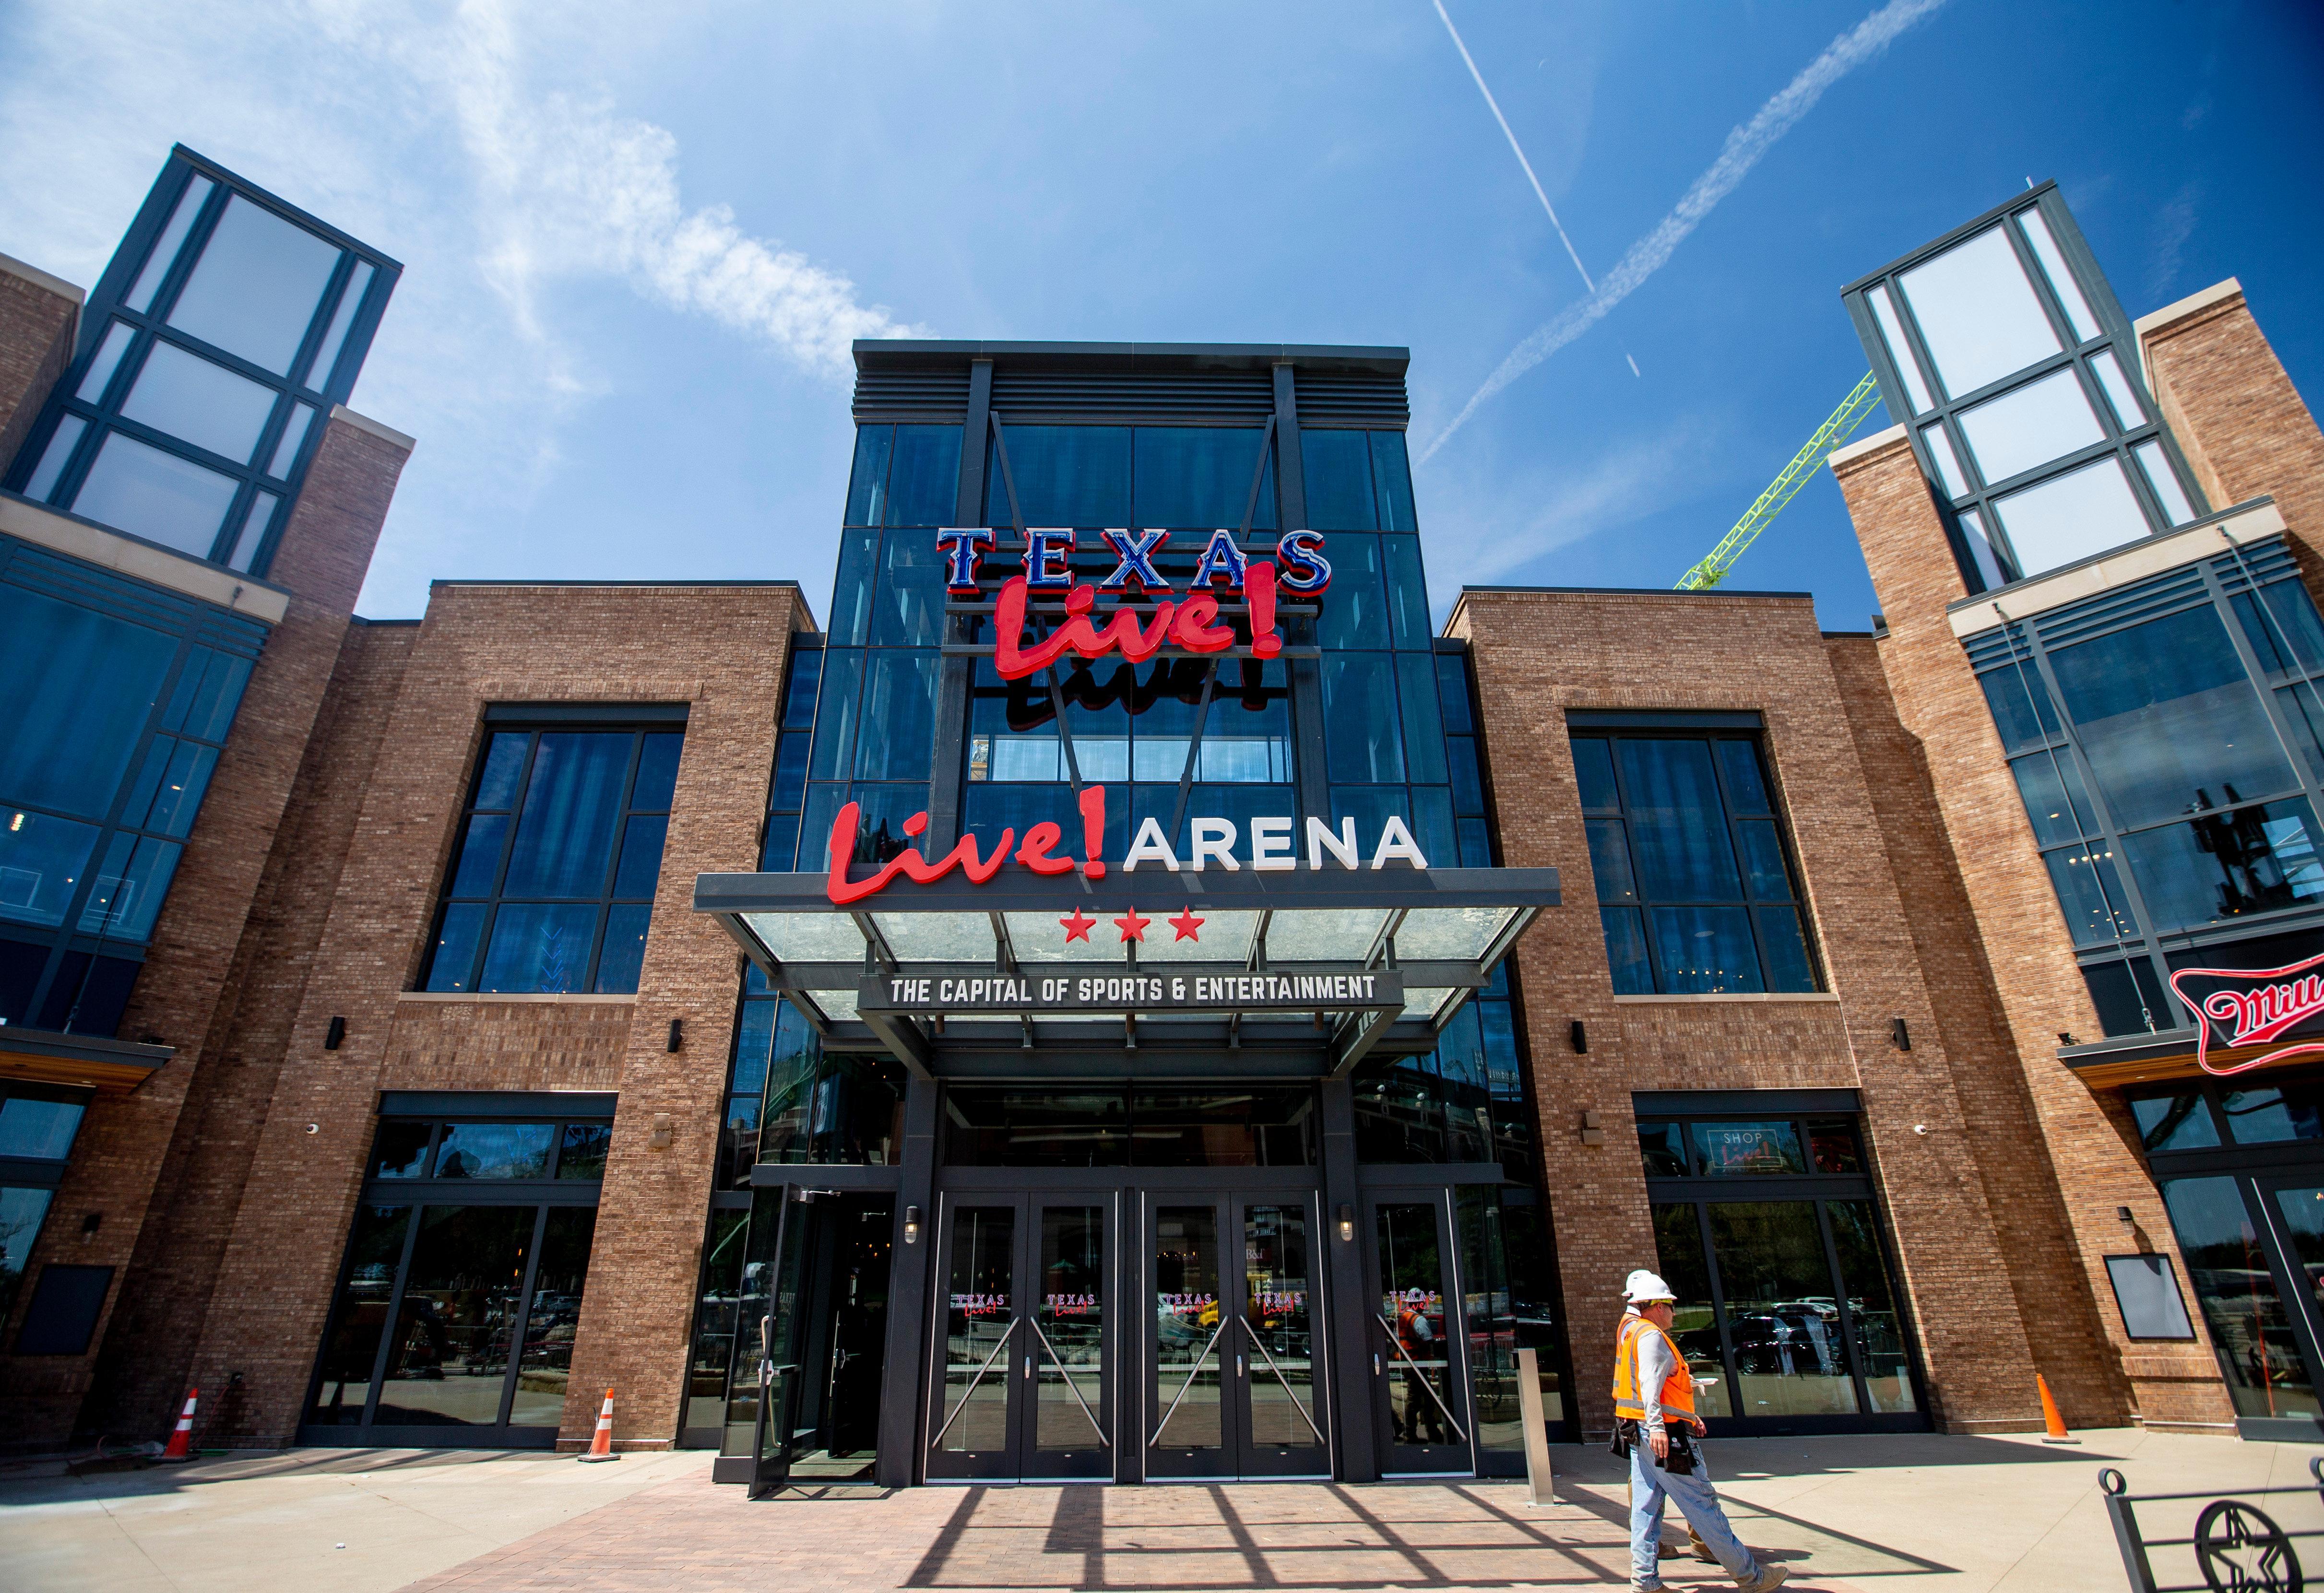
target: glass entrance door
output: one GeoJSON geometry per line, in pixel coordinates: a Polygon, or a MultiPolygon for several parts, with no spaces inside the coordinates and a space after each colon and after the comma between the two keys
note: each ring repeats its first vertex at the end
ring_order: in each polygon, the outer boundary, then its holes
{"type": "Polygon", "coordinates": [[[742,1324],[756,1354],[757,1396],[752,1442],[753,1497],[789,1486],[822,1486],[866,1480],[874,1469],[886,1333],[886,1309],[894,1208],[890,1193],[850,1194],[786,1189],[777,1192],[764,1294],[755,1316],[742,1324]]]}
{"type": "Polygon", "coordinates": [[[1389,1475],[1471,1471],[1473,1468],[1460,1312],[1447,1310],[1447,1300],[1457,1300],[1448,1211],[1443,1192],[1375,1196],[1368,1202],[1371,1321],[1366,1325],[1370,1349],[1375,1419],[1382,1471],[1389,1475]]]}
{"type": "Polygon", "coordinates": [[[1321,1331],[1315,1288],[1317,1256],[1313,1198],[1305,1195],[1231,1194],[1183,1197],[1149,1194],[1146,1220],[1148,1294],[1154,1304],[1146,1336],[1147,1473],[1153,1478],[1327,1476],[1330,1465],[1316,1348],[1321,1331]]]}
{"type": "Polygon", "coordinates": [[[947,1196],[937,1255],[945,1288],[927,1464],[927,1478],[995,1480],[1109,1477],[1113,1473],[1109,1276],[1115,1208],[1113,1195],[979,1195],[947,1196]]]}

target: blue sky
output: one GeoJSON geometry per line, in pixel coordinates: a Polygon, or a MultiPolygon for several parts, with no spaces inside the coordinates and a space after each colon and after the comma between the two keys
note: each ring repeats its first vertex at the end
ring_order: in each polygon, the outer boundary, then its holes
{"type": "MultiPolygon", "coordinates": [[[[407,267],[355,406],[420,437],[360,606],[377,618],[418,614],[430,577],[797,577],[824,612],[849,453],[847,338],[891,331],[979,337],[1401,344],[1411,347],[1415,454],[1427,450],[1517,348],[1587,293],[1429,0],[1303,5],[606,5],[348,0],[180,7],[104,0],[16,0],[0,14],[0,250],[91,283],[172,141],[180,140],[395,254],[407,267]]],[[[1793,0],[1789,5],[1446,4],[1588,271],[1600,283],[1711,173],[1735,130],[1763,120],[1706,212],[1600,320],[1480,403],[1416,474],[1434,597],[1441,613],[1463,581],[1665,587],[1719,538],[1865,368],[1837,295],[1841,284],[2043,178],[2055,178],[2131,316],[2236,274],[2292,377],[2312,399],[2323,376],[2324,25],[2292,4],[2030,4],[2024,0],[1793,0]]],[[[1746,557],[1730,585],[1813,591],[1827,627],[1859,630],[1874,601],[1834,485],[1821,474],[1746,557]]]]}

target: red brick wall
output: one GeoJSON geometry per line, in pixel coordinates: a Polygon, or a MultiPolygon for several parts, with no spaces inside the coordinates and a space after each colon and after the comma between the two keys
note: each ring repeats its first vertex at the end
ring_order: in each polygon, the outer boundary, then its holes
{"type": "Polygon", "coordinates": [[[806,618],[789,587],[438,587],[411,648],[289,1036],[286,1054],[193,1365],[205,1375],[243,1374],[242,1441],[283,1442],[296,1427],[340,1262],[382,1089],[613,1089],[621,1092],[563,1428],[568,1441],[586,1435],[603,1387],[620,1389],[616,1434],[622,1442],[670,1442],[676,1434],[739,977],[735,948],[689,905],[697,872],[755,868],[788,635],[806,618]],[[691,711],[651,932],[637,997],[520,1000],[410,999],[488,702],[687,702],[691,711]],[[348,1020],[344,1048],[325,1054],[322,1034],[334,1014],[348,1020]],[[676,1134],[666,1151],[648,1146],[654,1116],[669,1115],[676,1134]],[[685,1048],[665,1052],[670,1018],[685,1019],[685,1048]]]}
{"type": "MultiPolygon", "coordinates": [[[[56,1261],[115,1266],[115,1288],[88,1355],[0,1359],[0,1426],[30,1441],[60,1441],[87,1423],[81,1417],[148,1217],[180,1196],[156,1181],[175,1140],[194,1079],[219,1050],[234,1013],[227,983],[372,554],[407,450],[337,419],[328,424],[269,578],[292,593],[288,612],[265,642],[176,875],[119,1034],[134,1041],[154,1036],[178,1053],[158,1074],[128,1096],[100,1096],[88,1110],[31,1266],[56,1261]],[[101,1220],[96,1234],[84,1234],[81,1218],[93,1212],[101,1220]]],[[[125,1339],[108,1364],[124,1368],[143,1320],[133,1311],[125,1339]]],[[[133,1395],[125,1413],[143,1421],[153,1412],[133,1395]]]]}
{"type": "Polygon", "coordinates": [[[1564,907],[1543,916],[1517,949],[1544,1133],[1545,1164],[1585,1425],[1609,1425],[1608,1377],[1621,1277],[1655,1257],[1630,1100],[1635,1091],[1821,1086],[1857,1088],[1938,1417],[1950,1430],[2018,1430],[2039,1424],[2032,1358],[1978,1137],[1987,1125],[1967,1100],[1919,958],[1904,883],[1895,875],[1840,678],[1807,599],[1775,595],[1468,592],[1451,626],[1472,643],[1506,861],[1561,868],[1564,907]],[[1570,708],[1759,711],[1835,999],[1613,997],[1563,715],[1570,708]],[[1604,1113],[1605,1144],[1584,1147],[1575,1129],[1582,1110],[1604,1113]],[[1575,1017],[1588,1025],[1590,1054],[1575,1057],[1562,1038],[1575,1017]],[[1914,1048],[1891,1047],[1890,1021],[1906,1018],[1914,1048]]]}
{"type": "MultiPolygon", "coordinates": [[[[1945,605],[1967,594],[1925,483],[1903,437],[1845,462],[1836,469],[1890,632],[1877,648],[1902,732],[1920,747],[1941,822],[1989,967],[2006,1031],[2053,1169],[2088,1309],[2096,1312],[2142,1422],[2219,1423],[2233,1420],[2211,1358],[2204,1348],[2129,1344],[2122,1331],[2102,1257],[2140,1248],[2115,1214],[2117,1205],[2132,1208],[2139,1229],[2169,1250],[2169,1225],[2132,1133],[2056,1057],[2060,1032],[2094,1040],[2102,1033],[2079,973],[2068,933],[1980,689],[1945,618],[1945,605]]],[[[2054,1381],[2069,1423],[2122,1421],[2127,1413],[2090,1403],[2105,1379],[2095,1371],[2090,1380],[2054,1381]]]]}
{"type": "Polygon", "coordinates": [[[70,362],[78,318],[78,301],[0,265],[0,473],[5,473],[23,443],[51,391],[70,362]]]}

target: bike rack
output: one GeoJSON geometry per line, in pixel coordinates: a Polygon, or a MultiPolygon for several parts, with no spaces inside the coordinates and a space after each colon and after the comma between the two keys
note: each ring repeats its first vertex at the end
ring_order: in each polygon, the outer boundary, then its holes
{"type": "MultiPolygon", "coordinates": [[[[2218,1497],[2203,1492],[2130,1495],[2124,1472],[2111,1467],[2100,1469],[2098,1479],[2132,1593],[2301,1593],[2304,1579],[2293,1540],[2324,1537],[2324,1528],[2287,1532],[2264,1513],[2239,1497],[2218,1497]],[[2137,1504],[2209,1498],[2189,1538],[2147,1539],[2141,1534],[2134,1507],[2137,1504]],[[2199,1583],[2158,1585],[2147,1551],[2163,1547],[2190,1547],[2204,1579],[2199,1583]],[[2249,1558],[2248,1566],[2232,1556],[2249,1558]]],[[[2306,1495],[2324,1499],[2324,1455],[2310,1458],[2311,1486],[2266,1487],[2239,1490],[2244,1496],[2306,1495]]]]}

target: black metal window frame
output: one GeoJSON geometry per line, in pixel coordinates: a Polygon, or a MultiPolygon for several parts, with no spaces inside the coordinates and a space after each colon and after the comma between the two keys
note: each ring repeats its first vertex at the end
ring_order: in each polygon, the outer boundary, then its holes
{"type": "Polygon", "coordinates": [[[626,822],[632,817],[669,815],[671,808],[632,808],[646,735],[686,732],[686,708],[660,709],[651,705],[557,708],[495,705],[485,714],[442,880],[430,938],[412,988],[429,990],[443,943],[447,916],[455,907],[480,904],[486,908],[459,991],[476,993],[501,910],[510,905],[595,906],[596,916],[586,962],[571,994],[594,992],[604,948],[610,908],[651,904],[660,871],[643,897],[616,895],[626,822]],[[507,898],[503,893],[543,734],[576,731],[631,735],[632,741],[613,837],[598,891],[593,898],[507,898]],[[452,896],[470,823],[481,812],[476,806],[493,740],[504,732],[528,736],[522,768],[508,807],[480,810],[488,815],[505,813],[508,821],[488,891],[481,897],[452,896]]]}
{"type": "MultiPolygon", "coordinates": [[[[508,1373],[500,1404],[503,1423],[491,1426],[447,1425],[429,1429],[375,1426],[369,1417],[377,1401],[420,1229],[420,1215],[425,1207],[534,1206],[540,1209],[525,1250],[526,1277],[518,1297],[524,1303],[512,1331],[512,1341],[521,1344],[533,1304],[532,1275],[539,1263],[549,1212],[555,1208],[599,1208],[603,1180],[557,1178],[554,1159],[547,1179],[402,1178],[365,1177],[356,1208],[404,1207],[410,1210],[397,1255],[362,1423],[320,1427],[306,1423],[326,1379],[325,1359],[338,1327],[356,1259],[352,1233],[334,1279],[330,1307],[300,1412],[306,1440],[325,1444],[427,1441],[433,1435],[494,1444],[505,1435],[523,1435],[535,1430],[504,1425],[516,1386],[508,1373]]],[[[573,1126],[611,1127],[614,1097],[598,1094],[560,1109],[552,1097],[479,1095],[473,1111],[454,1107],[442,1092],[432,1110],[422,1112],[399,1111],[388,1101],[374,1120],[374,1146],[390,1125],[427,1125],[429,1172],[448,1123],[547,1124],[558,1129],[551,1157],[561,1154],[562,1129],[573,1126]]],[[[544,1430],[544,1440],[554,1440],[552,1428],[544,1430]]]]}
{"type": "Polygon", "coordinates": [[[2110,456],[2117,459],[2153,533],[2177,529],[2134,451],[2144,443],[2157,442],[2193,512],[2189,524],[2209,513],[2208,502],[2147,389],[2135,334],[2053,182],[2044,182],[1846,287],[1842,298],[1878,378],[1890,417],[1904,422],[1916,458],[1940,507],[1949,540],[1969,593],[1997,591],[2043,572],[2023,570],[1993,506],[1996,500],[2110,456]],[[2060,344],[2059,352],[1960,395],[1948,393],[1898,278],[1981,234],[1998,228],[2007,241],[2060,344]],[[2070,369],[2104,433],[2101,440],[2004,479],[1987,482],[1961,429],[1960,416],[1987,401],[2070,369]],[[2098,327],[2094,337],[2081,338],[2026,233],[2024,217],[2038,211],[2098,327]],[[2109,350],[2145,418],[2133,425],[2117,417],[2091,363],[2109,350]],[[1940,427],[1963,478],[1961,493],[1953,493],[1926,434],[1940,427]],[[1981,570],[1962,517],[1982,529],[2004,581],[1996,586],[1981,570]],[[1894,351],[1869,296],[1883,294],[1903,332],[1908,347],[1894,351]],[[1908,360],[1932,402],[1918,408],[1900,362],[1908,360]]]}
{"type": "MultiPolygon", "coordinates": [[[[1774,971],[1751,909],[1788,905],[1797,913],[1812,985],[1812,994],[1828,990],[1829,981],[1812,916],[1804,893],[1786,801],[1758,714],[1729,713],[1670,714],[1574,711],[1567,713],[1568,740],[1689,740],[1744,741],[1753,749],[1767,791],[1791,894],[1788,903],[1748,900],[1663,903],[1651,902],[1640,891],[1633,906],[1643,914],[1656,906],[1736,907],[1744,910],[1752,925],[1754,950],[1760,962],[1762,990],[1775,991],[1774,971]]],[[[1619,820],[1633,886],[1641,880],[1627,783],[1618,757],[1611,759],[1619,806],[1615,808],[1583,808],[1584,817],[1619,820]]],[[[1741,879],[1745,854],[1737,812],[1725,769],[1715,754],[1711,760],[1723,810],[1729,843],[1741,879]]],[[[1645,935],[1646,954],[1658,995],[1676,993],[1665,989],[1666,981],[1650,933],[1645,935]]]]}
{"type": "Polygon", "coordinates": [[[2287,547],[2276,539],[2252,547],[2232,545],[2227,552],[2076,604],[2029,616],[1963,640],[1981,687],[1997,674],[2026,697],[2039,739],[2006,755],[2009,765],[2043,755],[2068,766],[2089,805],[2096,832],[2060,845],[2037,843],[2044,858],[2061,852],[2096,854],[2107,862],[2121,901],[2096,876],[2112,921],[2129,925],[2118,937],[2076,946],[2077,965],[2086,970],[2125,962],[2132,969],[2151,1033],[2186,1028],[2200,1021],[2167,987],[2167,953],[2324,925],[2324,902],[2242,916],[2227,924],[2176,927],[2157,925],[2128,861],[2125,837],[2162,832],[2189,822],[2187,813],[2127,829],[2118,824],[2075,733],[2049,658],[2054,648],[2083,642],[2207,606],[2223,626],[2294,776],[2296,785],[2235,801],[2211,812],[2222,815],[2302,796],[2319,823],[2324,823],[2324,787],[2286,719],[2279,691],[2292,685],[2318,685],[2318,672],[2301,664],[2265,594],[2281,585],[2308,595],[2287,547]],[[2248,594],[2290,668],[2271,672],[2258,656],[2233,600],[2248,594]],[[2136,978],[2143,962],[2149,977],[2136,978]]]}
{"type": "Polygon", "coordinates": [[[4,480],[8,490],[23,493],[42,469],[51,439],[69,419],[82,422],[80,434],[52,479],[43,483],[42,500],[69,511],[106,434],[114,431],[235,480],[238,487],[207,557],[258,577],[265,575],[335,405],[347,401],[402,267],[401,263],[180,144],[175,147],[83,311],[75,356],[4,480]],[[229,201],[238,197],[341,250],[287,377],[168,325],[168,318],[229,201]],[[157,343],[173,345],[274,391],[278,397],[250,459],[234,461],[119,413],[157,343]],[[156,245],[167,240],[175,209],[198,179],[211,184],[189,226],[178,231],[175,253],[145,309],[132,308],[126,301],[156,245]],[[341,298],[365,267],[363,296],[339,339],[330,371],[307,371],[330,335],[341,298]],[[87,400],[78,394],[116,323],[131,330],[102,390],[87,400]],[[302,403],[316,411],[283,476],[270,474],[273,456],[302,403]],[[266,526],[244,526],[262,492],[278,498],[266,526]]]}
{"type": "Polygon", "coordinates": [[[1720,1092],[1720,1099],[1679,1110],[1658,1109],[1640,1101],[1637,1125],[1788,1121],[1812,1161],[1809,1120],[1848,1119],[1855,1139],[1859,1174],[1646,1175],[1648,1205],[1687,1204],[1693,1208],[1702,1257],[1707,1267],[1723,1361],[1730,1367],[1737,1365],[1726,1300],[1707,1207],[1715,1203],[1774,1202],[1813,1204],[1826,1266],[1835,1282],[1842,1276],[1827,1202],[1864,1200],[1871,1208],[1875,1238],[1894,1303],[1916,1409],[1914,1413],[1874,1413],[1852,1308],[1842,1287],[1835,1302],[1841,1317],[1842,1338],[1859,1414],[1835,1418],[1730,1418],[1795,1430],[1923,1429],[1930,1425],[1930,1404],[1914,1320],[1859,1103],[1845,1105],[1794,1104],[1805,1091],[1767,1091],[1756,1105],[1751,1092],[1720,1092]]]}

